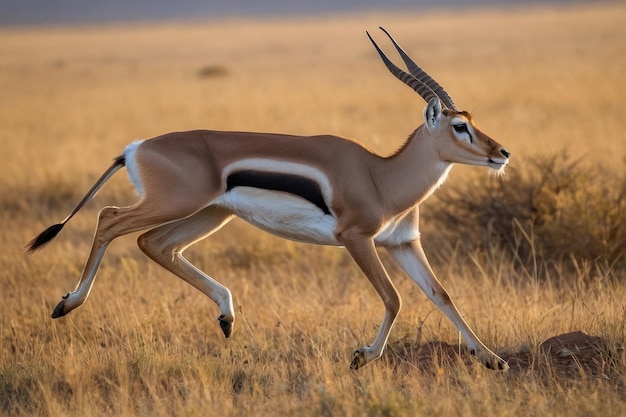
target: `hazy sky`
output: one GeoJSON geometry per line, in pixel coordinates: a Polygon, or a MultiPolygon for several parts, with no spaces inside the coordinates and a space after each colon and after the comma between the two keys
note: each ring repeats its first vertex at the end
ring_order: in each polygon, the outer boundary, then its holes
{"type": "Polygon", "coordinates": [[[453,9],[460,6],[459,11],[466,7],[531,3],[573,3],[574,0],[427,0],[265,0],[261,1],[247,0],[80,0],[0,0],[0,25],[26,25],[123,21],[175,19],[208,19],[229,16],[260,16],[315,14],[365,10],[388,10],[448,8],[453,9]]]}

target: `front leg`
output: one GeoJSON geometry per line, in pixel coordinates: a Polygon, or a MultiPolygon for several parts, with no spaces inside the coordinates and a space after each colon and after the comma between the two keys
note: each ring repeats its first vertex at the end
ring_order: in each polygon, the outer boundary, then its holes
{"type": "Polygon", "coordinates": [[[342,242],[359,267],[368,278],[382,299],[386,309],[384,317],[377,336],[373,343],[355,351],[353,360],[351,364],[351,369],[358,369],[371,361],[380,357],[386,344],[394,322],[399,312],[401,305],[401,300],[397,291],[386,272],[380,260],[375,248],[374,242],[372,238],[362,237],[357,236],[349,239],[343,238],[342,242]]]}
{"type": "Polygon", "coordinates": [[[444,288],[436,278],[429,264],[419,240],[417,240],[401,245],[387,248],[388,252],[407,274],[423,291],[428,297],[453,323],[466,340],[471,351],[487,368],[504,370],[508,369],[508,364],[484,345],[473,332],[461,315],[444,288]]]}

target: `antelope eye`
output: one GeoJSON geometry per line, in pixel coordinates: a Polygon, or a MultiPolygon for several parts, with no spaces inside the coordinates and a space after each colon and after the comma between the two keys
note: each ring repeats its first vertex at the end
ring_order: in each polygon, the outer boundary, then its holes
{"type": "Polygon", "coordinates": [[[459,124],[453,125],[453,129],[458,133],[469,133],[468,129],[466,124],[462,123],[464,124],[459,124]]]}

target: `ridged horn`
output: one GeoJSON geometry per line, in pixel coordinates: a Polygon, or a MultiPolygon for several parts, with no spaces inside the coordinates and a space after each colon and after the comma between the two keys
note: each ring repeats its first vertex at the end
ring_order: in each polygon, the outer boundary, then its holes
{"type": "Polygon", "coordinates": [[[366,32],[370,40],[376,49],[384,63],[392,74],[415,91],[427,102],[434,97],[438,98],[446,108],[456,110],[456,107],[452,99],[439,83],[438,83],[416,64],[404,51],[384,28],[379,27],[389,38],[407,66],[409,73],[402,70],[392,63],[375,42],[368,32],[366,32]]]}

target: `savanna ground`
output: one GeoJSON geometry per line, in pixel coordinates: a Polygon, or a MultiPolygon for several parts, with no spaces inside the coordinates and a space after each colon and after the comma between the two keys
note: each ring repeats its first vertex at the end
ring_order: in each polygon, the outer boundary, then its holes
{"type": "Polygon", "coordinates": [[[626,5],[576,7],[362,15],[300,19],[120,25],[0,30],[0,207],[2,252],[0,258],[3,312],[0,318],[0,415],[87,416],[269,416],[273,415],[374,416],[435,415],[447,416],[588,415],[619,416],[626,415],[626,312],[624,132],[626,77],[626,5]],[[421,121],[424,103],[384,69],[363,31],[368,28],[392,54],[377,25],[386,26],[418,61],[446,87],[459,107],[472,111],[480,127],[512,151],[511,165],[505,178],[492,177],[482,168],[456,167],[442,190],[423,207],[423,241],[436,273],[481,339],[511,362],[509,373],[490,372],[470,360],[452,325],[398,269],[388,266],[405,302],[385,356],[354,373],[348,368],[353,350],[373,341],[384,309],[373,289],[342,250],[280,241],[238,221],[188,251],[190,260],[231,288],[238,316],[233,336],[225,341],[217,323],[217,308],[198,292],[147,260],[135,246],[135,236],[123,237],[111,244],[88,302],[67,316],[53,321],[49,316],[61,295],[74,288],[89,250],[97,210],[105,204],[128,205],[136,198],[121,172],[43,251],[27,257],[23,246],[41,229],[63,218],[127,142],[171,131],[201,128],[285,132],[299,134],[332,133],[357,138],[379,154],[390,154],[421,121]],[[548,338],[576,331],[566,342],[542,344],[548,338]]]}

